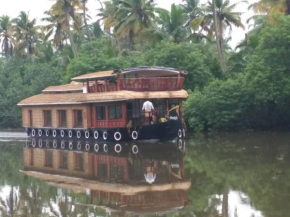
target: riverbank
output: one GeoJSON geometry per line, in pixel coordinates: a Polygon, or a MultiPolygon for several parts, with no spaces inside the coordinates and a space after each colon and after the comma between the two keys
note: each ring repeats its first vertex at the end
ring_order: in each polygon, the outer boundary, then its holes
{"type": "Polygon", "coordinates": [[[0,133],[0,141],[11,140],[22,140],[28,138],[27,134],[25,133],[23,129],[21,130],[22,129],[19,129],[15,130],[1,130],[0,133]]]}

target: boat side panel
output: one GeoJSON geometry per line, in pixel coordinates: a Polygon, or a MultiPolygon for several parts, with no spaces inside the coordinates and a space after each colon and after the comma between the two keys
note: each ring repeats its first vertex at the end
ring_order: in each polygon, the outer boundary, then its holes
{"type": "Polygon", "coordinates": [[[90,165],[92,164],[92,160],[89,153],[85,152],[81,153],[77,153],[70,151],[71,152],[66,152],[67,156],[67,168],[61,168],[62,155],[61,157],[62,152],[58,150],[49,150],[36,148],[34,149],[23,149],[24,163],[24,169],[28,170],[32,169],[36,171],[40,171],[55,174],[63,174],[89,178],[91,173],[92,173],[90,165]],[[78,154],[82,154],[83,164],[83,169],[78,169],[76,161],[79,156],[78,154]],[[48,153],[52,155],[50,165],[45,161],[48,161],[47,157],[48,153]]]}
{"type": "Polygon", "coordinates": [[[59,124],[59,120],[58,122],[59,116],[58,111],[61,110],[66,110],[67,128],[71,128],[75,127],[74,124],[74,111],[77,110],[82,110],[83,122],[83,128],[88,128],[88,122],[89,118],[88,117],[89,113],[87,112],[87,108],[89,108],[85,105],[59,105],[55,106],[26,106],[22,107],[22,118],[23,126],[26,127],[32,127],[39,128],[46,127],[44,124],[44,111],[46,110],[50,110],[51,114],[52,128],[56,128],[60,127],[59,124]],[[32,118],[28,117],[30,116],[29,111],[31,111],[32,117],[32,118]],[[32,121],[32,123],[30,123],[30,118],[32,121]]]}

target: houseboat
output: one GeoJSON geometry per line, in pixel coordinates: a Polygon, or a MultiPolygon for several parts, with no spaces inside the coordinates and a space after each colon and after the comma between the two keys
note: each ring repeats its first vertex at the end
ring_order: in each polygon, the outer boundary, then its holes
{"type": "MultiPolygon", "coordinates": [[[[47,182],[47,184],[62,190],[66,189],[78,194],[85,194],[87,199],[85,204],[81,204],[87,207],[91,205],[109,212],[114,216],[135,216],[160,215],[179,210],[190,204],[189,200],[186,193],[189,189],[191,185],[191,180],[186,178],[185,165],[185,152],[180,150],[171,143],[168,143],[167,148],[163,149],[148,143],[148,146],[140,146],[140,152],[143,154],[134,154],[132,149],[127,149],[118,154],[114,152],[102,152],[98,153],[57,149],[45,149],[29,147],[23,149],[23,173],[31,177],[47,182]]],[[[40,138],[33,138],[32,140],[40,140],[40,138]]],[[[62,141],[57,140],[58,144],[62,141]]]]}
{"type": "Polygon", "coordinates": [[[188,93],[182,88],[187,72],[173,68],[157,67],[139,67],[120,70],[105,71],[86,74],[72,78],[71,83],[63,85],[47,87],[41,94],[30,97],[19,102],[17,105],[22,107],[22,118],[23,124],[29,136],[33,137],[72,138],[81,138],[105,141],[151,140],[149,139],[170,140],[185,136],[185,125],[183,119],[182,101],[188,97],[188,93]]]}

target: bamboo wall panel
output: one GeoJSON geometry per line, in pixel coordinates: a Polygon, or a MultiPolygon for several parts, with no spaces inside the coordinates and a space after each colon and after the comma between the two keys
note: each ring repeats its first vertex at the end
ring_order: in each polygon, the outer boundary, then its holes
{"type": "Polygon", "coordinates": [[[83,155],[83,171],[76,169],[75,164],[75,152],[69,151],[71,152],[67,152],[68,156],[67,169],[64,169],[60,167],[61,151],[57,150],[53,150],[53,156],[52,167],[47,167],[45,164],[45,151],[47,151],[48,150],[41,149],[37,149],[25,148],[24,150],[23,148],[24,160],[24,169],[27,170],[32,170],[44,172],[50,172],[54,174],[63,174],[81,177],[89,177],[92,175],[89,169],[91,170],[91,165],[89,155],[89,153],[82,153],[83,155]],[[32,155],[30,150],[34,150],[34,154],[32,155]],[[31,165],[32,158],[33,156],[33,165],[31,165]]]}
{"type": "Polygon", "coordinates": [[[74,110],[82,110],[83,122],[83,128],[87,128],[88,126],[88,120],[90,119],[89,115],[90,115],[87,111],[88,106],[84,105],[73,105],[61,106],[57,105],[59,106],[28,106],[22,107],[22,118],[23,126],[26,127],[30,127],[29,122],[29,110],[32,110],[32,114],[33,116],[32,120],[33,122],[32,126],[35,127],[44,127],[44,116],[43,111],[46,110],[51,110],[52,122],[52,127],[55,128],[60,127],[59,124],[59,116],[58,111],[61,110],[66,110],[67,120],[67,128],[71,128],[75,127],[74,124],[74,110]]]}

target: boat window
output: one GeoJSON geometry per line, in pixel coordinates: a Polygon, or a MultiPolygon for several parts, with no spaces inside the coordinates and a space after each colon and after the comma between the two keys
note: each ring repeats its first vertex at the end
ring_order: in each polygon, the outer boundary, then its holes
{"type": "Polygon", "coordinates": [[[120,105],[115,105],[113,106],[109,106],[109,119],[121,119],[122,117],[122,106],[120,105]]]}
{"type": "Polygon", "coordinates": [[[124,166],[112,164],[111,167],[111,174],[110,178],[114,179],[115,180],[124,180],[124,166]]]}
{"type": "Polygon", "coordinates": [[[66,152],[60,152],[60,168],[65,169],[69,168],[68,167],[68,153],[66,152]]]}
{"type": "Polygon", "coordinates": [[[101,178],[99,179],[107,178],[108,174],[107,173],[108,169],[107,171],[107,164],[103,163],[99,163],[98,166],[98,174],[96,174],[96,177],[101,178]]]}
{"type": "Polygon", "coordinates": [[[83,125],[83,121],[82,110],[75,110],[74,112],[74,116],[75,124],[74,122],[75,127],[82,127],[83,125]]]}
{"type": "Polygon", "coordinates": [[[67,125],[67,123],[66,110],[59,110],[59,126],[62,127],[66,127],[67,125]]]}
{"type": "Polygon", "coordinates": [[[52,121],[51,110],[45,110],[43,111],[44,121],[44,126],[52,126],[52,121]]]}
{"type": "Polygon", "coordinates": [[[105,106],[99,106],[96,108],[97,112],[97,120],[106,120],[106,113],[105,106]]]}
{"type": "Polygon", "coordinates": [[[45,166],[48,167],[53,167],[53,151],[51,150],[46,150],[45,153],[45,166]]]}
{"type": "Polygon", "coordinates": [[[84,162],[83,153],[75,153],[75,169],[78,170],[83,171],[84,167],[84,162]]]}

